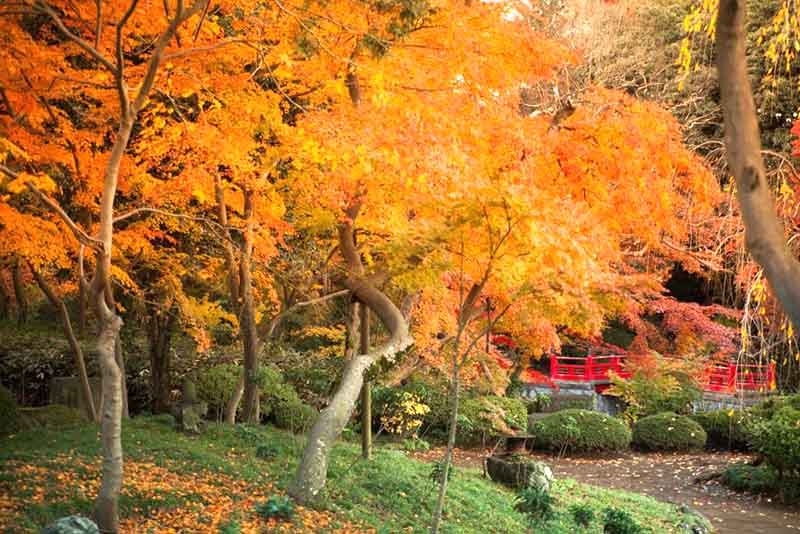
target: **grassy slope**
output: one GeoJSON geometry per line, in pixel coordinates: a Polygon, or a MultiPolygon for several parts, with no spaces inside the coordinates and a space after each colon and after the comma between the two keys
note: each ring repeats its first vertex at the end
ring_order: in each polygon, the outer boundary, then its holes
{"type": "MultiPolygon", "coordinates": [[[[174,433],[170,425],[153,418],[136,418],[124,426],[124,445],[130,466],[121,504],[121,513],[138,532],[169,532],[163,522],[176,521],[175,532],[216,532],[218,522],[235,516],[244,524],[260,524],[254,532],[356,532],[354,525],[374,528],[378,533],[425,532],[436,493],[429,479],[430,466],[407,458],[401,451],[377,449],[373,463],[360,461],[358,446],[345,443],[336,447],[332,455],[327,496],[319,503],[320,516],[301,513],[293,526],[258,523],[252,512],[253,503],[273,493],[282,493],[288,485],[302,449],[301,439],[270,427],[228,427],[212,424],[200,439],[174,433]],[[256,458],[256,446],[267,443],[274,454],[269,460],[256,458]],[[232,480],[240,482],[242,488],[233,489],[232,480]],[[189,529],[186,524],[203,525],[189,529]]],[[[0,524],[9,532],[35,532],[37,527],[69,513],[89,514],[97,475],[97,428],[89,424],[58,430],[36,429],[0,441],[0,524]]],[[[513,494],[483,478],[478,471],[457,470],[449,487],[445,533],[523,533],[527,525],[525,518],[513,510],[513,494]]],[[[573,503],[588,503],[597,513],[610,504],[625,509],[654,533],[681,532],[680,524],[689,519],[671,506],[643,496],[597,488],[566,480],[557,482],[554,491],[559,504],[557,518],[547,526],[537,526],[534,532],[569,533],[578,531],[566,509],[573,503]]],[[[585,532],[602,532],[599,521],[585,532]]]]}

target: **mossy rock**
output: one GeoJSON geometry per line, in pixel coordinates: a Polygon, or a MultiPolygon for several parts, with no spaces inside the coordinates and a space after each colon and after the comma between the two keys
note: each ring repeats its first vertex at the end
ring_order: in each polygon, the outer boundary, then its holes
{"type": "Polygon", "coordinates": [[[543,490],[548,491],[553,478],[551,469],[543,463],[515,454],[510,455],[494,455],[486,457],[486,465],[489,476],[493,481],[516,489],[527,487],[532,483],[543,490]]]}
{"type": "Polygon", "coordinates": [[[592,451],[607,452],[617,452],[625,450],[629,447],[631,440],[631,432],[627,425],[621,420],[599,412],[576,409],[570,409],[553,413],[534,423],[530,432],[535,436],[533,447],[559,452],[588,452],[592,451]]]}
{"type": "Polygon", "coordinates": [[[40,534],[99,534],[99,530],[97,526],[94,522],[87,518],[79,516],[71,516],[59,519],[52,524],[40,531],[40,534]]]}
{"type": "Polygon", "coordinates": [[[701,449],[706,445],[707,436],[705,431],[700,424],[688,417],[669,412],[665,412],[640,419],[635,425],[633,431],[633,443],[643,449],[657,451],[681,451],[701,449]]]}
{"type": "Polygon", "coordinates": [[[20,416],[15,397],[9,390],[0,385],[0,435],[10,434],[20,429],[20,416]]]}

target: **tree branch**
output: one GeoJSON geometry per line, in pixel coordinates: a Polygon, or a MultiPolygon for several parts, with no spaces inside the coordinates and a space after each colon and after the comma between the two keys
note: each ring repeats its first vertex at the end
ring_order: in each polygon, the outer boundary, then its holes
{"type": "Polygon", "coordinates": [[[32,193],[33,192],[42,202],[59,216],[71,230],[73,234],[80,243],[95,249],[102,249],[102,241],[96,238],[90,236],[71,219],[67,213],[63,210],[59,204],[46,195],[31,182],[24,183],[32,193]]]}

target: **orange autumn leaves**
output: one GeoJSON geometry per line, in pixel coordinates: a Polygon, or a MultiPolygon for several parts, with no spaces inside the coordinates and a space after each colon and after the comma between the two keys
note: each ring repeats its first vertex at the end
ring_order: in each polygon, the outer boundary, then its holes
{"type": "MultiPolygon", "coordinates": [[[[294,534],[326,533],[331,534],[370,534],[376,530],[337,519],[332,513],[297,507],[295,520],[291,522],[260,519],[254,511],[256,505],[275,493],[275,487],[268,481],[246,482],[222,474],[199,470],[189,464],[164,466],[149,462],[128,460],[125,469],[125,481],[122,491],[121,503],[125,512],[120,526],[122,532],[139,533],[152,532],[180,534],[217,534],[221,525],[231,518],[240,518],[241,533],[246,534],[279,533],[294,534]]],[[[0,484],[0,524],[19,524],[19,516],[24,509],[41,504],[56,505],[60,502],[84,501],[84,514],[90,513],[91,501],[99,485],[99,462],[89,462],[79,457],[58,455],[41,464],[13,461],[5,465],[6,478],[0,484]]],[[[31,528],[23,532],[37,532],[31,528]]]]}

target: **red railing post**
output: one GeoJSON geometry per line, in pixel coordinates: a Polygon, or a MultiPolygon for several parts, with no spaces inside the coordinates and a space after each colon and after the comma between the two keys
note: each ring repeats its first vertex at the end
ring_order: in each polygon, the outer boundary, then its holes
{"type": "Polygon", "coordinates": [[[586,359],[585,367],[584,372],[584,381],[590,381],[595,379],[594,375],[593,362],[593,355],[589,354],[586,359]]]}
{"type": "Polygon", "coordinates": [[[769,364],[767,375],[767,381],[768,379],[767,386],[768,390],[773,390],[777,388],[776,379],[776,362],[772,361],[769,364]]]}
{"type": "Polygon", "coordinates": [[[728,377],[727,388],[730,389],[736,390],[737,383],[738,365],[730,363],[728,365],[728,377]]]}
{"type": "Polygon", "coordinates": [[[557,356],[554,354],[552,354],[550,360],[550,378],[554,380],[557,378],[557,356]]]}

